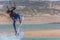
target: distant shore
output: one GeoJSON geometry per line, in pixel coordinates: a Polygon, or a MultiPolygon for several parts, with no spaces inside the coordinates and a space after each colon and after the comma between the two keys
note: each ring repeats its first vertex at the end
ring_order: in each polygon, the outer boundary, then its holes
{"type": "MultiPolygon", "coordinates": [[[[23,24],[60,24],[60,14],[56,15],[44,14],[40,15],[42,16],[32,16],[34,17],[30,16],[24,17],[24,21],[23,24]]],[[[12,20],[10,19],[11,18],[3,15],[0,15],[0,23],[1,25],[6,24],[12,24],[12,20]]],[[[19,21],[17,21],[17,24],[19,24],[19,21]]]]}

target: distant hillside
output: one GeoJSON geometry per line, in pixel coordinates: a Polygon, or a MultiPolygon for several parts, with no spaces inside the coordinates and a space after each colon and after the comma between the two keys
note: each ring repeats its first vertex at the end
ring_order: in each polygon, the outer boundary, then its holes
{"type": "MultiPolygon", "coordinates": [[[[11,4],[10,5],[15,1],[17,6],[27,6],[23,9],[19,9],[21,10],[25,13],[26,13],[30,14],[35,13],[35,14],[40,12],[41,13],[51,13],[51,10],[54,10],[52,11],[57,10],[55,9],[49,9],[50,2],[51,3],[54,5],[60,5],[60,1],[51,1],[53,2],[49,1],[44,1],[36,0],[38,1],[34,0],[36,1],[32,0],[33,1],[29,0],[14,0],[10,1],[9,2],[7,1],[0,1],[0,4],[4,4],[4,8],[2,9],[5,9],[7,4],[11,4]]],[[[58,10],[56,11],[60,11],[60,10],[57,9],[58,10]]]]}
{"type": "MultiPolygon", "coordinates": [[[[51,3],[51,1],[44,1],[36,0],[38,1],[34,0],[13,0],[11,1],[0,1],[0,4],[5,4],[6,2],[6,4],[10,3],[10,4],[14,2],[16,2],[17,5],[20,5],[25,6],[23,5],[27,6],[31,4],[32,4],[37,5],[37,2],[39,6],[39,4],[43,3],[48,2],[46,3],[51,3]],[[34,4],[34,3],[35,3],[36,4],[34,4]]],[[[60,6],[60,1],[52,1],[52,3],[57,4],[59,4],[60,6]]]]}

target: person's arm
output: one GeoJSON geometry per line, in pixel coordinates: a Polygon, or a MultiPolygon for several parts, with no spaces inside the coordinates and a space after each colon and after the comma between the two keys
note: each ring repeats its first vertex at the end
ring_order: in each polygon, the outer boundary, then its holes
{"type": "Polygon", "coordinates": [[[6,13],[10,13],[10,10],[8,6],[7,7],[6,13]]]}
{"type": "Polygon", "coordinates": [[[15,10],[16,9],[16,5],[15,1],[12,5],[12,10],[15,10]]]}

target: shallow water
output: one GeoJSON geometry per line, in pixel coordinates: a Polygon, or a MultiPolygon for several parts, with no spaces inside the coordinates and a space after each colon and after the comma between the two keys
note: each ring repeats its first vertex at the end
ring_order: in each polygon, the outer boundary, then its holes
{"type": "Polygon", "coordinates": [[[60,38],[24,38],[21,40],[60,40],[60,38]]]}
{"type": "Polygon", "coordinates": [[[21,40],[23,38],[24,34],[24,32],[22,31],[17,33],[19,33],[19,35],[13,35],[15,34],[9,35],[5,33],[0,34],[0,40],[21,40]]]}
{"type": "Polygon", "coordinates": [[[16,35],[9,36],[6,34],[1,35],[3,34],[0,35],[0,40],[19,40],[22,39],[15,36],[16,35]]]}
{"type": "Polygon", "coordinates": [[[12,35],[2,34],[4,35],[0,34],[0,40],[60,40],[60,38],[37,38],[39,37],[35,38],[23,38],[13,35],[12,35]]]}
{"type": "MultiPolygon", "coordinates": [[[[35,29],[33,30],[40,29],[60,29],[60,24],[31,24],[29,25],[23,25],[19,28],[28,29],[35,29]]],[[[14,35],[1,34],[0,35],[0,40],[60,40],[60,38],[23,38],[23,36],[21,37],[17,37],[14,35]]],[[[13,25],[0,25],[0,29],[2,30],[6,30],[5,29],[9,30],[13,29],[13,25]]],[[[17,29],[19,26],[20,25],[17,25],[17,29]]]]}
{"type": "MultiPolygon", "coordinates": [[[[29,25],[23,25],[19,28],[28,29],[36,29],[34,30],[39,29],[60,29],[60,24],[31,24],[29,25]]],[[[0,25],[0,29],[6,29],[10,30],[13,29],[13,25],[0,25]]],[[[15,26],[18,28],[19,26],[20,25],[15,26]]]]}

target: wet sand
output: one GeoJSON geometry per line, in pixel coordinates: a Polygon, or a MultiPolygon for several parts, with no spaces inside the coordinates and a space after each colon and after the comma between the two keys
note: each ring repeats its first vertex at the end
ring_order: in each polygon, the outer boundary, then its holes
{"type": "MultiPolygon", "coordinates": [[[[54,29],[52,30],[26,30],[22,31],[24,32],[24,37],[60,37],[60,29],[54,29]]],[[[11,31],[5,30],[7,31],[2,30],[4,31],[0,31],[0,34],[6,34],[10,35],[14,34],[14,31],[9,30],[11,31]]]]}
{"type": "Polygon", "coordinates": [[[23,32],[25,33],[24,37],[60,37],[60,29],[56,29],[54,30],[27,30],[23,32]]]}

